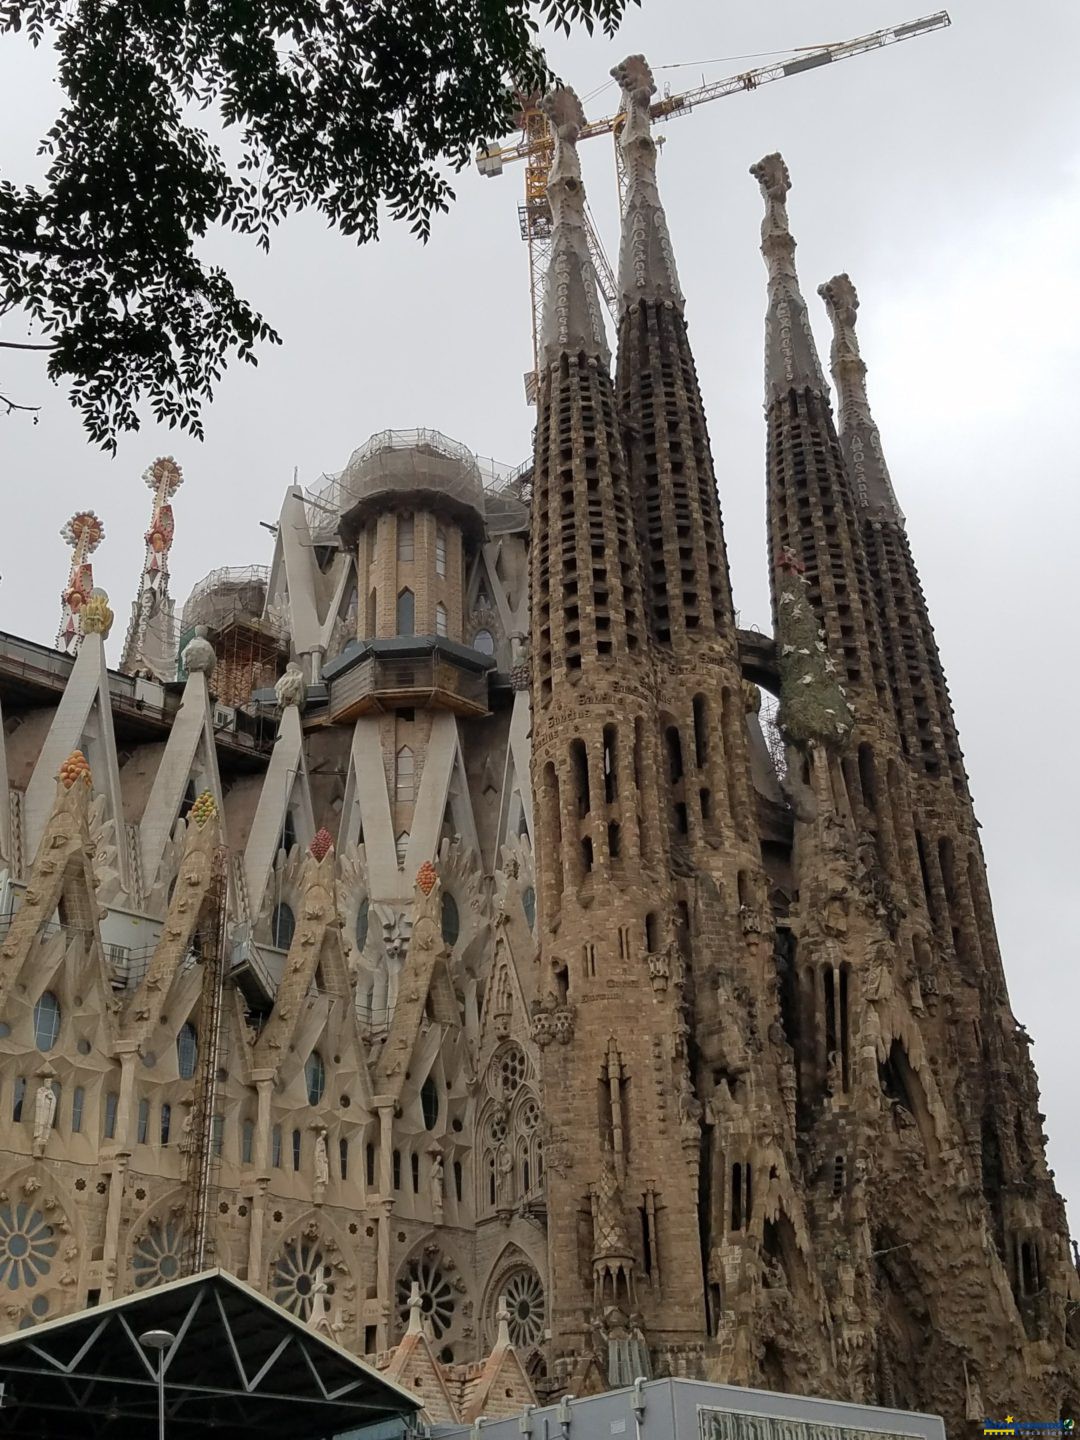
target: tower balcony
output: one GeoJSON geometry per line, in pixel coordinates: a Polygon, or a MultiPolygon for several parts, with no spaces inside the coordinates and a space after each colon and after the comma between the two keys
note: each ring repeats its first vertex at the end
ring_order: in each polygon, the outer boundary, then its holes
{"type": "Polygon", "coordinates": [[[381,713],[404,707],[441,708],[472,717],[488,714],[488,673],[495,667],[495,658],[442,637],[422,636],[379,639],[356,642],[323,669],[323,678],[329,689],[329,718],[332,723],[346,723],[361,715],[381,713]]]}

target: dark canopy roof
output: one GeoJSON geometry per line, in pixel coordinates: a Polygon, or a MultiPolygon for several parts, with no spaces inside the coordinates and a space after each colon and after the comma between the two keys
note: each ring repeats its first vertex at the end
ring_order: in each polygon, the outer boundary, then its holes
{"type": "Polygon", "coordinates": [[[152,1329],[170,1331],[176,1338],[165,1352],[166,1440],[201,1440],[208,1428],[223,1440],[317,1440],[416,1413],[420,1401],[226,1272],[213,1270],[0,1338],[0,1383],[4,1384],[0,1433],[9,1440],[146,1440],[158,1433],[157,1353],[143,1349],[137,1337],[152,1329]]]}

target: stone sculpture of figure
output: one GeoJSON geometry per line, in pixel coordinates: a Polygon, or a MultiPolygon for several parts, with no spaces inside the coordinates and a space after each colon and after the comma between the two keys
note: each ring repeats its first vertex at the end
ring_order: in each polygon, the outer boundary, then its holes
{"type": "Polygon", "coordinates": [[[443,1206],[444,1180],[444,1162],[440,1150],[432,1151],[430,1182],[432,1204],[436,1215],[441,1213],[443,1206]]]}
{"type": "Polygon", "coordinates": [[[190,1154],[194,1145],[194,1112],[192,1107],[188,1104],[181,1128],[181,1133],[178,1145],[180,1152],[184,1154],[190,1154]]]}
{"type": "Polygon", "coordinates": [[[513,1159],[508,1147],[504,1145],[499,1148],[497,1163],[498,1169],[498,1196],[500,1204],[508,1204],[512,1198],[511,1190],[512,1184],[513,1159]]]}
{"type": "Polygon", "coordinates": [[[43,1152],[53,1125],[56,1112],[56,1095],[48,1079],[43,1079],[35,1094],[33,1130],[33,1153],[39,1157],[43,1152]]]}
{"type": "Polygon", "coordinates": [[[325,1131],[321,1129],[316,1134],[314,1149],[315,1186],[324,1188],[329,1182],[329,1165],[325,1131]]]}
{"type": "Polygon", "coordinates": [[[302,707],[306,689],[303,672],[296,662],[289,662],[284,673],[275,683],[275,693],[278,705],[283,710],[291,706],[302,707]]]}

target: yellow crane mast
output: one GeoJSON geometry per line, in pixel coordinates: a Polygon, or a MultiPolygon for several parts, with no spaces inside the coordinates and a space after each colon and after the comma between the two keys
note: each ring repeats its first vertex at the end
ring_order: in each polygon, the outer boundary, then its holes
{"type": "MultiPolygon", "coordinates": [[[[514,143],[489,145],[477,152],[476,163],[482,174],[491,177],[501,174],[506,164],[525,160],[525,197],[519,209],[520,234],[528,247],[533,353],[533,369],[525,377],[527,403],[535,404],[539,358],[539,338],[543,285],[550,256],[552,220],[546,189],[553,147],[548,125],[540,107],[539,94],[520,96],[519,137],[514,143]]],[[[685,115],[701,104],[732,94],[754,90],[765,84],[948,27],[952,21],[945,10],[847,41],[799,49],[788,58],[656,100],[650,110],[654,121],[685,115]]],[[[589,245],[601,293],[614,317],[616,310],[616,279],[590,216],[586,216],[589,245]]],[[[626,189],[619,140],[624,114],[620,112],[585,125],[580,140],[611,133],[615,142],[616,169],[621,204],[626,189]]]]}

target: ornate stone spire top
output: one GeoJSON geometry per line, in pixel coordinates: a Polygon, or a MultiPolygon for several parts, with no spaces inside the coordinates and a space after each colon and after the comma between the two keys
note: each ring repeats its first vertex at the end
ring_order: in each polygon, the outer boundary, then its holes
{"type": "Polygon", "coordinates": [[[882,448],[879,431],[871,415],[866,388],[866,366],[861,355],[855,328],[859,301],[856,289],[847,274],[839,274],[817,289],[824,301],[833,327],[833,341],[831,349],[831,369],[838,400],[840,437],[856,500],[875,519],[903,525],[903,516],[897,503],[882,448]]]}
{"type": "Polygon", "coordinates": [[[583,354],[607,366],[610,356],[586,229],[584,189],[576,143],[586,119],[580,102],[574,90],[562,86],[545,96],[541,104],[555,137],[554,156],[548,182],[548,195],[553,221],[552,255],[545,288],[540,345],[542,366],[548,367],[564,354],[583,354]]]}
{"type": "Polygon", "coordinates": [[[761,249],[768,271],[769,302],[766,320],[766,395],[768,403],[790,390],[809,390],[823,396],[827,393],[823,373],[810,327],[806,304],[800,291],[794,259],[796,244],[789,227],[786,200],[791,187],[790,175],[781,154],[775,153],[765,157],[749,170],[758,181],[766,207],[761,232],[761,249]]]}
{"type": "Polygon", "coordinates": [[[626,117],[620,141],[628,180],[625,211],[623,215],[619,270],[620,313],[640,299],[666,302],[681,310],[684,304],[665,215],[657,187],[656,168],[658,148],[651,132],[650,102],[656,90],[652,72],[643,55],[630,56],[611,71],[624,93],[626,117]]]}

